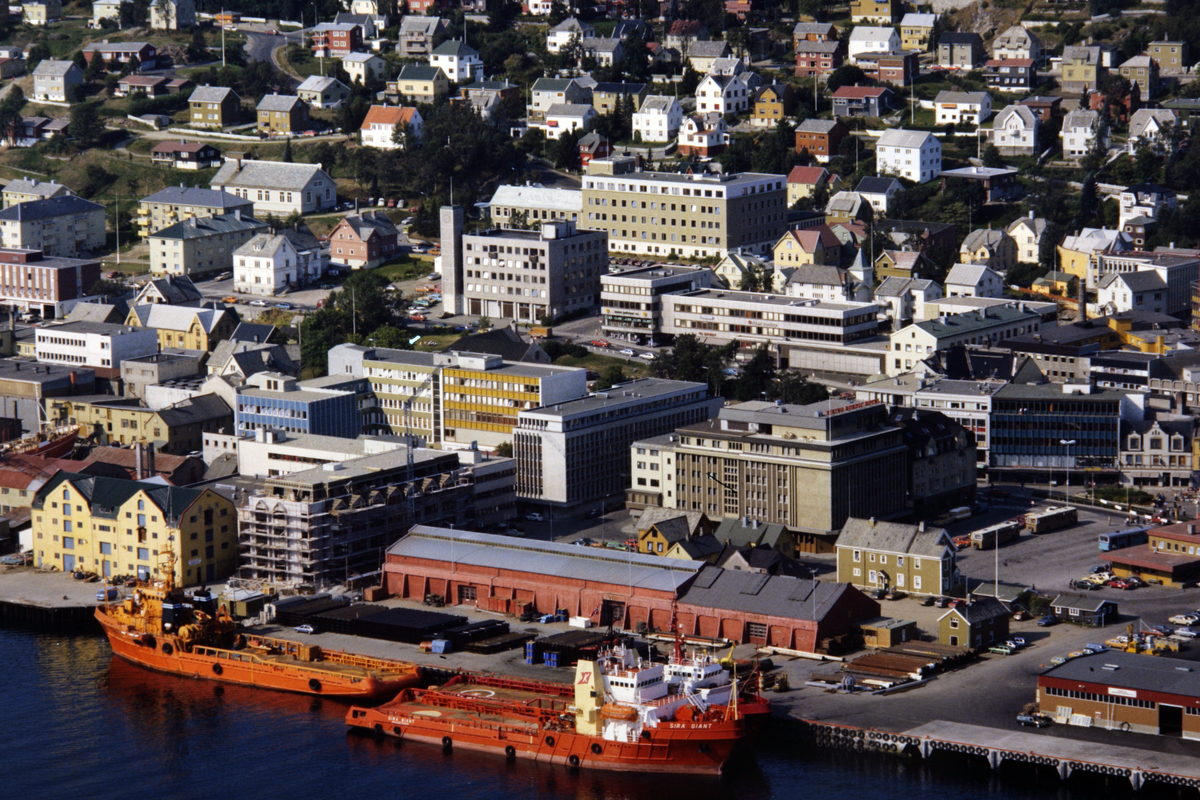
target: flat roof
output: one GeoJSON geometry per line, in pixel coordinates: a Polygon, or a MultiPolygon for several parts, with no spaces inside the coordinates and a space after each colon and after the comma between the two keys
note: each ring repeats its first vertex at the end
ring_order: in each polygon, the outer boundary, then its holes
{"type": "Polygon", "coordinates": [[[1075,657],[1042,673],[1042,678],[1053,678],[1092,684],[1104,684],[1121,688],[1177,695],[1196,699],[1200,706],[1200,668],[1193,662],[1167,658],[1158,658],[1109,650],[1104,652],[1075,657]]]}
{"type": "Polygon", "coordinates": [[[673,296],[701,300],[706,299],[756,303],[801,309],[806,308],[811,309],[816,308],[837,311],[849,311],[860,310],[866,313],[868,308],[879,306],[875,303],[844,303],[817,301],[810,299],[780,295],[721,289],[703,289],[690,292],[681,293],[673,296]]]}
{"type": "Polygon", "coordinates": [[[520,416],[529,413],[544,416],[564,417],[589,413],[605,409],[616,409],[624,406],[638,404],[657,397],[688,390],[706,390],[707,384],[655,378],[643,378],[616,385],[602,391],[598,391],[584,397],[520,412],[520,416]]]}
{"type": "Polygon", "coordinates": [[[37,330],[45,333],[62,332],[107,335],[118,335],[137,332],[148,332],[156,334],[156,328],[135,327],[114,323],[106,323],[90,321],[76,321],[53,325],[45,325],[37,330]]]}
{"type": "MultiPolygon", "coordinates": [[[[402,447],[382,453],[369,455],[337,463],[341,466],[336,469],[327,469],[322,466],[268,478],[271,482],[315,485],[373,474],[390,469],[397,469],[407,465],[407,448],[402,447]]],[[[451,452],[430,450],[423,448],[413,448],[413,463],[425,462],[455,455],[451,452]]]]}

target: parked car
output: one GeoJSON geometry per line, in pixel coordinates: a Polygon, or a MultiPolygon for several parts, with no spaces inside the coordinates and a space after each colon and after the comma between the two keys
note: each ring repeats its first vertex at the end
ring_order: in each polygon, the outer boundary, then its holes
{"type": "Polygon", "coordinates": [[[595,540],[585,537],[584,538],[578,539],[572,542],[573,545],[580,546],[591,546],[595,544],[595,540]]]}
{"type": "Polygon", "coordinates": [[[1012,649],[1014,651],[1019,650],[1022,646],[1022,644],[1018,644],[1015,639],[1010,639],[1005,642],[1005,645],[1012,649]]]}
{"type": "Polygon", "coordinates": [[[1020,636],[1013,636],[1015,637],[1010,637],[1009,641],[1016,644],[1017,647],[1021,647],[1026,646],[1027,642],[1025,638],[1020,636]]]}
{"type": "Polygon", "coordinates": [[[956,549],[960,550],[968,548],[971,546],[971,538],[968,534],[963,536],[959,536],[952,539],[952,543],[956,549]]]}
{"type": "Polygon", "coordinates": [[[440,274],[436,272],[433,272],[426,276],[426,280],[437,280],[441,278],[440,274]]]}
{"type": "Polygon", "coordinates": [[[427,319],[425,315],[419,314],[415,314],[410,317],[410,321],[421,322],[425,322],[427,319]]]}
{"type": "Polygon", "coordinates": [[[1053,615],[1048,614],[1038,619],[1036,624],[1040,627],[1046,627],[1053,626],[1059,623],[1059,620],[1053,615]]]}
{"type": "Polygon", "coordinates": [[[1018,609],[1013,615],[1013,619],[1017,621],[1022,621],[1030,619],[1031,615],[1023,609],[1018,609]]]}
{"type": "Polygon", "coordinates": [[[316,632],[313,626],[308,624],[302,624],[304,625],[297,626],[293,629],[298,633],[305,634],[312,634],[316,632]]]}
{"type": "Polygon", "coordinates": [[[627,348],[620,351],[621,355],[628,356],[626,357],[631,357],[635,356],[635,352],[631,349],[627,348]]]}
{"type": "Polygon", "coordinates": [[[96,602],[112,602],[118,599],[119,593],[117,589],[113,587],[107,587],[109,588],[99,590],[96,594],[96,602]]]}
{"type": "Polygon", "coordinates": [[[949,605],[949,598],[942,596],[938,596],[935,602],[935,606],[938,608],[947,608],[949,605]]]}
{"type": "Polygon", "coordinates": [[[123,277],[122,273],[118,271],[112,271],[107,274],[108,279],[119,279],[123,277]]]}
{"type": "Polygon", "coordinates": [[[275,303],[275,308],[283,310],[289,310],[293,309],[293,305],[285,302],[275,303]]]}
{"type": "Polygon", "coordinates": [[[610,345],[606,340],[593,340],[589,343],[595,347],[607,347],[610,345]]]}
{"type": "Polygon", "coordinates": [[[1006,645],[995,645],[988,648],[988,652],[1000,655],[1010,655],[1016,650],[1006,645]]]}
{"type": "Polygon", "coordinates": [[[268,303],[266,301],[259,299],[255,299],[257,300],[250,301],[249,305],[256,307],[267,307],[268,303]]]}
{"type": "Polygon", "coordinates": [[[1187,626],[1200,622],[1200,617],[1195,614],[1176,614],[1168,619],[1169,622],[1176,625],[1187,626]]]}
{"type": "Polygon", "coordinates": [[[930,595],[923,598],[921,604],[922,606],[929,607],[934,605],[936,599],[934,596],[930,595]]]}
{"type": "Polygon", "coordinates": [[[1049,715],[1039,712],[1017,715],[1017,720],[1020,725],[1025,726],[1031,726],[1039,728],[1049,726],[1052,720],[1049,715]]]}
{"type": "Polygon", "coordinates": [[[544,521],[544,517],[540,513],[535,512],[528,514],[524,517],[527,521],[540,522],[544,521]]]}
{"type": "Polygon", "coordinates": [[[214,280],[217,281],[229,280],[233,278],[232,272],[225,272],[218,274],[214,280]]]}
{"type": "Polygon", "coordinates": [[[657,355],[651,352],[644,352],[639,355],[643,359],[652,361],[656,359],[657,355]]]}
{"type": "Polygon", "coordinates": [[[227,296],[222,298],[222,302],[229,304],[235,304],[239,302],[239,300],[232,296],[227,296]]]}
{"type": "Polygon", "coordinates": [[[1181,627],[1175,631],[1174,635],[1192,639],[1198,636],[1198,632],[1186,627],[1181,627]]]}
{"type": "Polygon", "coordinates": [[[1126,590],[1135,588],[1124,579],[1118,578],[1108,582],[1108,586],[1112,588],[1126,590]]]}

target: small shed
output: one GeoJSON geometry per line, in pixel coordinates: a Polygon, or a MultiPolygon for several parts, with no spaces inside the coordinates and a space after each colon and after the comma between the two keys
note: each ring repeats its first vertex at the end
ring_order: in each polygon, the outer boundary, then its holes
{"type": "Polygon", "coordinates": [[[860,625],[865,647],[876,649],[892,647],[904,642],[920,639],[920,634],[915,621],[896,619],[884,617],[876,617],[863,621],[860,625]]]}
{"type": "Polygon", "coordinates": [[[1116,602],[1099,597],[1079,594],[1065,593],[1055,597],[1051,604],[1054,616],[1064,622],[1070,622],[1090,626],[1101,627],[1117,619],[1118,615],[1118,606],[1116,602]]]}
{"type": "Polygon", "coordinates": [[[992,597],[976,597],[961,602],[938,618],[938,642],[945,645],[984,648],[1007,640],[1009,633],[1009,611],[1001,602],[992,597]]]}

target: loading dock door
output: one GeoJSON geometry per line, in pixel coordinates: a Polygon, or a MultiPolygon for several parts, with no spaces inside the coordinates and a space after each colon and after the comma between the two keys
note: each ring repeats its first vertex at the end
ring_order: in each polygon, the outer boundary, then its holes
{"type": "Polygon", "coordinates": [[[1182,724],[1183,720],[1182,707],[1167,705],[1159,703],[1159,735],[1165,735],[1180,736],[1182,733],[1182,724]]]}

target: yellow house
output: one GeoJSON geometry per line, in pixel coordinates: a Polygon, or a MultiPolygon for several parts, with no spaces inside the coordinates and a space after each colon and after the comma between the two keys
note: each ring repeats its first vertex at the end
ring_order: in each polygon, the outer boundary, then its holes
{"type": "Polygon", "coordinates": [[[901,12],[902,6],[901,0],[850,0],[851,22],[856,23],[876,23],[880,25],[892,25],[897,22],[901,12]]]}
{"type": "Polygon", "coordinates": [[[654,507],[647,507],[638,522],[638,549],[640,553],[664,556],[668,554],[677,543],[711,532],[711,526],[706,516],[701,512],[692,512],[654,507]]]}
{"type": "Polygon", "coordinates": [[[395,81],[388,81],[386,85],[386,94],[399,94],[411,103],[438,103],[449,94],[449,80],[442,68],[417,65],[405,65],[401,69],[395,81]]]}
{"type": "Polygon", "coordinates": [[[230,337],[238,325],[238,319],[230,309],[197,308],[156,303],[132,306],[125,324],[132,327],[148,327],[157,329],[160,348],[173,347],[211,352],[219,342],[230,337]]]}
{"type": "Polygon", "coordinates": [[[89,396],[58,398],[49,401],[49,415],[59,424],[78,424],[84,427],[84,435],[94,436],[100,444],[126,445],[154,443],[161,452],[180,455],[202,450],[204,433],[218,432],[223,428],[233,428],[233,414],[228,404],[214,393],[189,398],[157,411],[142,407],[137,399],[106,396],[89,396]]]}
{"type": "Polygon", "coordinates": [[[157,574],[168,546],[177,553],[175,580],[184,587],[223,579],[235,571],[238,561],[236,509],[232,501],[209,489],[186,488],[131,480],[59,472],[38,490],[32,505],[31,529],[36,564],[66,571],[82,570],[108,577],[127,575],[148,578],[157,574]]]}
{"type": "Polygon", "coordinates": [[[906,13],[901,21],[900,26],[901,46],[903,50],[928,51],[932,49],[935,42],[933,35],[938,15],[930,13],[906,13]]]}
{"type": "Polygon", "coordinates": [[[822,226],[818,228],[787,231],[773,247],[773,259],[776,265],[786,265],[791,266],[837,264],[840,259],[840,242],[828,227],[822,226]]]}
{"type": "Polygon", "coordinates": [[[776,125],[780,120],[792,116],[794,105],[793,89],[790,84],[774,83],[759,87],[754,94],[752,118],[752,123],[762,125],[776,125]]]}

